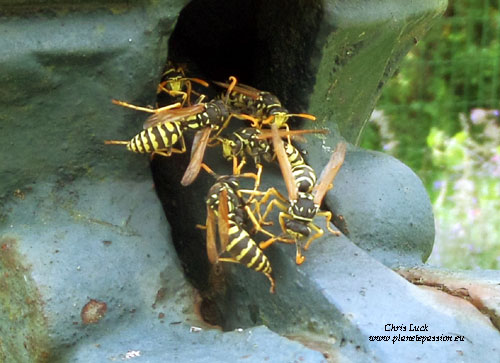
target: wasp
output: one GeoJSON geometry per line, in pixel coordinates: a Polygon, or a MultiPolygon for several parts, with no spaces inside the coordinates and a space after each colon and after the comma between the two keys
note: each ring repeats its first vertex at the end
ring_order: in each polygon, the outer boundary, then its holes
{"type": "Polygon", "coordinates": [[[105,141],[105,144],[121,144],[126,145],[128,150],[138,153],[148,153],[169,156],[173,153],[184,153],[186,150],[185,140],[183,135],[186,130],[202,130],[204,136],[203,139],[208,141],[208,136],[213,129],[219,132],[226,127],[231,117],[229,112],[223,101],[216,100],[187,107],[178,108],[179,103],[157,109],[152,109],[135,106],[121,101],[113,100],[113,103],[126,107],[152,113],[146,120],[143,126],[144,130],[139,133],[129,141],[121,141],[111,140],[105,141]],[[178,142],[180,142],[180,149],[172,147],[178,142]]]}
{"type": "MultiPolygon", "coordinates": [[[[157,94],[164,92],[170,96],[177,100],[180,96],[182,107],[187,102],[189,107],[191,104],[191,93],[197,93],[193,91],[191,82],[197,83],[205,87],[209,87],[208,83],[202,79],[190,77],[186,77],[185,71],[182,66],[175,66],[172,62],[168,62],[166,71],[162,74],[162,80],[158,85],[157,90],[157,94]]],[[[199,96],[203,99],[203,95],[199,96]]]]}
{"type": "MultiPolygon", "coordinates": [[[[219,137],[218,140],[222,145],[222,149],[223,157],[233,161],[233,169],[239,173],[246,162],[247,157],[252,159],[257,169],[257,174],[255,174],[256,184],[255,190],[257,190],[259,185],[263,167],[263,161],[270,162],[274,159],[274,154],[270,142],[267,140],[271,135],[268,130],[262,130],[251,127],[246,127],[237,130],[227,137],[219,137]],[[238,157],[240,160],[238,163],[238,157]]],[[[279,132],[280,137],[285,137],[296,136],[311,133],[319,133],[326,134],[328,130],[323,129],[321,130],[298,130],[279,132]]],[[[287,143],[286,151],[292,153],[290,157],[295,163],[295,159],[300,156],[300,152],[290,143],[287,143]]]]}
{"type": "MultiPolygon", "coordinates": [[[[323,216],[326,220],[327,229],[333,234],[339,236],[340,232],[333,230],[330,225],[332,213],[328,211],[321,211],[320,207],[323,199],[329,189],[333,187],[332,183],[344,161],[346,150],[346,144],[342,142],[338,144],[329,161],[323,170],[318,181],[312,168],[306,167],[303,159],[290,150],[287,152],[283,142],[279,136],[277,126],[272,124],[272,138],[275,151],[285,183],[288,194],[287,199],[274,188],[267,189],[258,205],[266,203],[271,196],[276,197],[267,206],[264,214],[260,219],[260,224],[266,224],[265,219],[275,206],[281,210],[279,214],[279,223],[284,234],[292,236],[296,245],[296,264],[302,264],[306,258],[302,255],[298,241],[308,238],[303,250],[307,250],[312,242],[323,235],[324,231],[312,222],[316,216],[323,216]]],[[[263,250],[279,238],[271,238],[259,245],[263,250]]]]}
{"type": "MultiPolygon", "coordinates": [[[[181,184],[184,186],[188,186],[195,180],[198,175],[202,165],[205,151],[210,139],[210,130],[205,129],[202,131],[198,131],[195,135],[193,141],[191,152],[191,159],[189,164],[181,180],[181,184]]],[[[231,113],[227,121],[219,130],[214,138],[216,139],[220,132],[224,128],[231,117],[235,116],[237,114],[231,113]]],[[[222,101],[224,105],[228,105],[227,104],[229,89],[224,100],[212,101],[220,104],[222,101]]],[[[236,83],[236,79],[233,77],[230,89],[233,88],[236,83]]]]}
{"type": "Polygon", "coordinates": [[[230,77],[232,83],[214,82],[216,84],[228,90],[228,104],[236,111],[242,112],[239,117],[252,121],[252,127],[258,128],[271,123],[275,124],[280,128],[288,128],[287,122],[290,117],[295,116],[315,120],[315,116],[308,114],[291,114],[283,107],[278,97],[271,93],[266,91],[261,91],[247,85],[241,84],[234,85],[235,77],[230,77]]]}
{"type": "MultiPolygon", "coordinates": [[[[213,265],[222,262],[240,263],[251,269],[263,273],[268,279],[271,285],[270,292],[275,293],[275,282],[270,261],[244,227],[249,219],[259,232],[263,232],[274,237],[275,236],[261,228],[251,210],[243,198],[238,179],[242,175],[218,176],[214,185],[210,188],[206,199],[207,211],[206,227],[207,233],[207,253],[209,260],[213,265]],[[219,236],[219,248],[217,245],[216,230],[219,236]],[[220,257],[226,252],[230,257],[220,257]]],[[[207,169],[204,163],[203,168],[207,169]]]]}
{"type": "Polygon", "coordinates": [[[258,129],[250,127],[240,128],[228,136],[218,138],[218,140],[222,145],[222,153],[224,158],[233,162],[233,172],[240,173],[242,168],[246,163],[247,156],[252,159],[257,169],[257,174],[255,174],[256,183],[255,184],[255,189],[258,189],[260,182],[260,178],[263,167],[262,161],[271,162],[273,158],[273,153],[270,143],[264,139],[258,139],[262,132],[258,129]]]}

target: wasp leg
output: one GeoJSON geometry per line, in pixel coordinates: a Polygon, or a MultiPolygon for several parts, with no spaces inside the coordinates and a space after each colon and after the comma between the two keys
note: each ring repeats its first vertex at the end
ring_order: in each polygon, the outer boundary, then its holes
{"type": "Polygon", "coordinates": [[[312,241],[321,237],[324,233],[324,231],[313,223],[310,223],[308,226],[315,230],[317,233],[311,236],[306,243],[304,247],[304,250],[308,250],[312,241]]]}
{"type": "Polygon", "coordinates": [[[253,173],[240,173],[240,168],[244,165],[244,161],[237,166],[237,168],[236,173],[233,175],[236,175],[240,177],[245,177],[254,179],[255,181],[253,190],[249,193],[248,190],[244,190],[248,193],[252,196],[247,200],[247,203],[250,203],[255,195],[259,195],[259,191],[257,190],[260,184],[260,173],[258,172],[257,174],[253,173]]]}
{"type": "Polygon", "coordinates": [[[155,158],[154,157],[154,156],[159,155],[166,157],[170,157],[172,153],[183,153],[186,151],[173,148],[172,148],[168,151],[156,150],[151,153],[151,159],[155,158]]]}
{"type": "Polygon", "coordinates": [[[208,143],[207,141],[207,146],[210,147],[214,147],[224,143],[223,142],[224,138],[214,137],[210,137],[208,143]]]}
{"type": "MultiPolygon", "coordinates": [[[[265,249],[269,247],[272,244],[277,241],[279,241],[292,244],[296,241],[284,238],[280,236],[276,236],[273,238],[271,238],[265,241],[260,243],[259,246],[261,249],[265,249]]],[[[286,233],[285,218],[289,219],[292,218],[289,214],[284,212],[280,212],[279,217],[279,222],[282,229],[284,233],[286,233]]]]}
{"type": "Polygon", "coordinates": [[[194,94],[199,96],[195,103],[195,104],[199,104],[203,102],[203,101],[207,96],[203,94],[200,94],[194,91],[191,91],[193,95],[194,94]]]}
{"type": "Polygon", "coordinates": [[[274,188],[270,188],[265,194],[263,198],[258,202],[259,204],[259,218],[260,216],[259,222],[262,224],[267,225],[268,223],[272,224],[272,222],[267,222],[265,221],[267,217],[272,210],[275,205],[283,211],[287,211],[288,207],[283,203],[278,200],[279,199],[284,202],[286,202],[286,198],[285,198],[274,188]],[[263,215],[260,215],[260,205],[266,203],[271,196],[274,196],[278,199],[273,199],[267,206],[265,211],[263,215]]]}
{"type": "Polygon", "coordinates": [[[337,236],[340,236],[341,234],[340,232],[333,229],[332,229],[330,221],[331,221],[332,217],[332,213],[329,211],[321,211],[316,214],[318,216],[323,216],[325,217],[327,229],[333,234],[337,236]]]}
{"type": "Polygon", "coordinates": [[[259,129],[261,128],[259,123],[259,119],[251,116],[250,115],[242,114],[238,114],[236,117],[251,121],[251,127],[259,129]]]}
{"type": "Polygon", "coordinates": [[[125,107],[141,111],[152,113],[156,113],[167,110],[181,107],[181,103],[178,102],[170,105],[168,105],[158,109],[153,109],[145,107],[136,106],[125,102],[113,99],[112,103],[125,107]]]}
{"type": "MultiPolygon", "coordinates": [[[[253,192],[257,192],[260,185],[262,170],[263,167],[262,164],[257,164],[257,174],[253,173],[249,173],[241,174],[242,176],[246,176],[251,177],[255,179],[255,182],[253,192]]],[[[252,202],[254,197],[255,197],[256,193],[252,193],[247,202],[248,203],[252,202]]]]}
{"type": "Polygon", "coordinates": [[[162,82],[160,82],[157,87],[157,94],[158,94],[163,91],[165,92],[169,92],[168,91],[165,87],[166,81],[162,82]]]}
{"type": "Polygon", "coordinates": [[[168,82],[169,81],[166,81],[159,84],[157,90],[157,94],[161,93],[162,91],[166,93],[171,97],[182,96],[181,108],[186,102],[187,99],[188,101],[188,105],[191,106],[189,99],[189,95],[191,94],[190,83],[188,86],[188,90],[187,92],[167,89],[165,86],[168,82]]]}
{"type": "Polygon", "coordinates": [[[269,280],[271,285],[270,289],[270,293],[275,293],[275,281],[273,277],[268,273],[263,273],[268,279],[269,280]]]}
{"type": "Polygon", "coordinates": [[[296,246],[296,263],[297,265],[301,265],[305,260],[306,258],[301,253],[300,247],[297,243],[296,246]]]}
{"type": "Polygon", "coordinates": [[[260,217],[259,202],[258,202],[254,199],[252,199],[252,197],[257,196],[263,196],[267,193],[256,190],[240,189],[237,191],[243,194],[248,194],[251,196],[247,201],[247,203],[251,203],[255,204],[253,211],[252,211],[254,215],[256,214],[260,217]]]}
{"type": "Polygon", "coordinates": [[[244,157],[242,158],[240,163],[238,165],[238,161],[236,156],[233,156],[233,175],[242,175],[241,172],[242,167],[246,164],[246,160],[244,157]]]}
{"type": "Polygon", "coordinates": [[[265,234],[272,238],[276,238],[276,236],[270,232],[262,228],[261,224],[257,220],[254,214],[248,205],[245,206],[245,210],[247,213],[249,218],[252,222],[253,225],[256,230],[256,232],[260,232],[265,234]]]}
{"type": "Polygon", "coordinates": [[[203,168],[206,172],[215,177],[216,177],[217,174],[209,167],[205,163],[201,163],[201,168],[203,168]]]}
{"type": "Polygon", "coordinates": [[[228,126],[229,122],[234,115],[232,114],[230,114],[228,118],[223,124],[217,131],[213,138],[217,138],[224,129],[228,126]]]}
{"type": "Polygon", "coordinates": [[[173,148],[163,149],[156,150],[151,153],[151,160],[153,159],[156,154],[167,157],[170,157],[172,153],[185,153],[187,149],[186,148],[184,137],[180,137],[181,147],[180,149],[173,148]]]}
{"type": "Polygon", "coordinates": [[[189,86],[188,88],[188,92],[179,91],[171,90],[166,90],[166,91],[171,97],[182,96],[182,98],[181,107],[182,105],[183,107],[187,100],[188,106],[191,106],[191,104],[189,100],[190,90],[189,86]]]}
{"type": "Polygon", "coordinates": [[[285,128],[287,133],[288,133],[287,137],[287,141],[290,145],[291,143],[291,137],[289,133],[290,130],[288,124],[285,124],[284,127],[285,128]]]}

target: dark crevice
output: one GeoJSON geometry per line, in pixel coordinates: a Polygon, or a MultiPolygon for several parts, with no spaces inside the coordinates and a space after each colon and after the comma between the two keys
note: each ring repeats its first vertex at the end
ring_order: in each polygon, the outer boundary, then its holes
{"type": "MultiPolygon", "coordinates": [[[[269,91],[277,95],[285,107],[291,112],[303,112],[307,109],[308,97],[313,88],[316,71],[312,63],[312,53],[323,13],[322,2],[309,0],[287,1],[237,0],[225,2],[214,0],[193,0],[182,11],[169,43],[168,59],[173,62],[186,65],[191,75],[205,79],[225,81],[231,75],[238,77],[239,81],[259,89],[269,91]]],[[[205,199],[208,189],[214,182],[213,178],[202,172],[196,181],[189,187],[181,187],[180,180],[189,161],[189,153],[176,154],[169,158],[155,157],[151,166],[156,189],[170,224],[175,246],[187,276],[202,293],[208,289],[211,269],[205,253],[205,231],[195,228],[195,224],[205,224],[206,212],[205,199]]],[[[219,174],[230,172],[230,165],[222,158],[220,148],[211,148],[204,159],[219,174]]],[[[186,136],[188,146],[192,134],[186,136]]]]}
{"type": "Polygon", "coordinates": [[[307,108],[308,96],[314,84],[315,71],[311,62],[316,38],[323,13],[322,1],[288,1],[234,0],[230,2],[223,2],[215,0],[194,0],[183,9],[179,16],[178,22],[169,43],[169,58],[177,62],[189,64],[193,71],[213,80],[225,80],[231,75],[238,77],[241,82],[263,90],[270,91],[278,96],[284,105],[293,112],[302,112],[307,108]]]}

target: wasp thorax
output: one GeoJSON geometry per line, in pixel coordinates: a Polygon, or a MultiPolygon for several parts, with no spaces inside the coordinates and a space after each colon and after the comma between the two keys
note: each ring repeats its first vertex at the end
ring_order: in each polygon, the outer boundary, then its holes
{"type": "Polygon", "coordinates": [[[229,189],[233,190],[233,191],[238,189],[239,187],[239,182],[236,177],[227,175],[225,176],[219,177],[218,181],[224,182],[225,183],[229,185],[229,189]]]}
{"type": "Polygon", "coordinates": [[[281,103],[278,98],[278,97],[271,93],[267,92],[261,92],[260,95],[261,102],[265,104],[268,108],[275,106],[276,107],[281,107],[281,103]]]}
{"type": "Polygon", "coordinates": [[[307,222],[291,219],[285,221],[285,225],[287,233],[291,236],[296,239],[301,239],[309,236],[311,231],[309,227],[308,226],[308,222],[307,222]]]}
{"type": "Polygon", "coordinates": [[[290,206],[288,211],[295,219],[310,222],[315,216],[318,210],[319,206],[315,205],[313,199],[313,195],[309,193],[299,192],[298,197],[296,201],[291,201],[290,206]]]}
{"type": "Polygon", "coordinates": [[[245,210],[246,209],[238,208],[234,211],[234,222],[239,226],[246,229],[247,228],[251,228],[251,221],[249,221],[248,215],[245,210]]]}
{"type": "Polygon", "coordinates": [[[272,159],[272,155],[270,152],[270,147],[268,143],[266,141],[262,140],[251,140],[249,143],[247,153],[255,159],[258,159],[260,163],[260,158],[263,157],[266,161],[270,162],[272,159]]]}
{"type": "Polygon", "coordinates": [[[229,112],[227,108],[222,100],[217,100],[207,104],[207,107],[206,111],[209,116],[209,119],[214,121],[218,124],[216,124],[212,126],[220,127],[223,122],[229,117],[229,112]]]}

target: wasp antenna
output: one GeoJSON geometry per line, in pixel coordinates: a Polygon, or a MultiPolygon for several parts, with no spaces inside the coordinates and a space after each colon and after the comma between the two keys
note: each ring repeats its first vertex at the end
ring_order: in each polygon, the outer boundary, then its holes
{"type": "Polygon", "coordinates": [[[270,115],[270,116],[263,120],[262,120],[261,124],[263,125],[267,125],[271,124],[275,117],[274,115],[270,115]]]}
{"type": "Polygon", "coordinates": [[[126,145],[130,142],[128,141],[109,140],[106,140],[105,139],[104,144],[111,144],[122,145],[126,145]]]}
{"type": "Polygon", "coordinates": [[[292,116],[304,118],[314,121],[316,120],[316,117],[314,115],[308,114],[298,113],[300,114],[288,114],[288,116],[292,116]]]}
{"type": "Polygon", "coordinates": [[[225,98],[225,102],[227,105],[229,97],[230,94],[233,90],[237,83],[237,81],[236,77],[232,76],[230,76],[229,79],[230,83],[227,90],[225,98]]]}
{"type": "Polygon", "coordinates": [[[200,84],[205,87],[209,87],[209,86],[208,82],[205,81],[201,79],[197,78],[187,78],[188,80],[193,81],[199,84],[200,84]]]}
{"type": "Polygon", "coordinates": [[[117,99],[112,99],[112,103],[120,106],[136,110],[146,112],[152,113],[156,113],[158,111],[156,110],[151,108],[138,106],[133,105],[123,101],[115,100],[117,99]]]}

